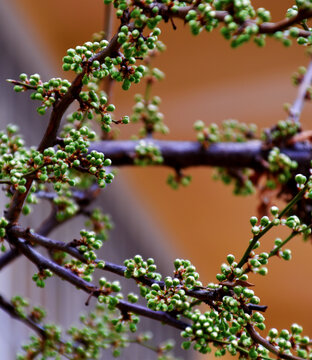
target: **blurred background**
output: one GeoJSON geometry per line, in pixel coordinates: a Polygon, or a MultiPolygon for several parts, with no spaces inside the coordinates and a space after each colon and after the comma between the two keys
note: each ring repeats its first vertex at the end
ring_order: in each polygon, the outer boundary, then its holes
{"type": "MultiPolygon", "coordinates": [[[[205,32],[196,37],[191,35],[188,26],[176,19],[177,31],[169,23],[163,26],[161,38],[168,49],[152,63],[166,73],[166,79],[152,87],[153,94],[162,97],[161,110],[170,129],[167,139],[195,140],[196,135],[192,128],[193,123],[199,119],[220,124],[223,120],[232,118],[247,123],[256,123],[259,128],[267,127],[286,117],[283,107],[284,102],[292,102],[296,96],[296,91],[291,82],[291,75],[302,65],[307,65],[308,61],[303,48],[294,44],[290,49],[273,39],[268,39],[264,50],[251,43],[234,50],[216,29],[211,35],[205,32]]],[[[113,233],[115,250],[110,250],[113,257],[123,258],[120,249],[120,240],[125,248],[125,256],[132,256],[138,252],[155,257],[160,263],[162,269],[170,275],[172,260],[178,257],[190,259],[199,272],[203,283],[212,282],[229,252],[240,258],[251,236],[249,221],[250,216],[255,215],[258,202],[257,196],[235,197],[232,193],[232,188],[212,180],[213,169],[205,168],[190,168],[185,172],[193,177],[191,186],[174,191],[165,183],[170,170],[163,168],[131,168],[118,169],[118,176],[110,188],[114,196],[105,190],[105,199],[100,205],[112,209],[116,229],[113,233]],[[119,225],[122,233],[116,233],[119,225]]],[[[1,9],[2,50],[1,82],[2,96],[12,89],[2,81],[6,78],[17,78],[20,72],[41,72],[43,78],[52,76],[69,77],[61,69],[62,59],[67,49],[88,41],[93,34],[104,28],[104,16],[105,8],[102,1],[57,0],[50,2],[35,0],[2,0],[1,9]]],[[[269,267],[269,274],[264,278],[256,275],[249,280],[256,284],[255,292],[261,299],[261,303],[269,306],[265,315],[267,327],[288,328],[295,321],[303,326],[306,334],[312,334],[311,313],[311,243],[304,243],[298,236],[289,246],[293,252],[293,258],[290,263],[274,258],[269,267]]],[[[15,120],[13,110],[17,106],[20,110],[17,121],[26,133],[31,144],[36,146],[45,121],[38,118],[33,104],[26,115],[21,106],[28,108],[30,101],[25,94],[14,95],[2,102],[1,125],[15,120]]],[[[140,85],[126,92],[117,84],[114,89],[113,101],[118,115],[131,114],[134,94],[144,90],[140,85]]],[[[271,11],[273,22],[283,18],[288,7],[294,5],[292,1],[275,2],[258,0],[253,2],[255,7],[263,6],[271,11]]],[[[131,124],[121,129],[121,139],[137,133],[137,126],[131,124]]],[[[309,128],[311,104],[306,104],[302,117],[303,127],[309,128]]],[[[0,277],[9,292],[13,292],[10,281],[17,277],[8,270],[6,277],[0,277]]],[[[263,240],[263,249],[269,250],[277,233],[271,233],[263,240]]],[[[184,351],[181,356],[185,360],[189,354],[184,351]]]]}

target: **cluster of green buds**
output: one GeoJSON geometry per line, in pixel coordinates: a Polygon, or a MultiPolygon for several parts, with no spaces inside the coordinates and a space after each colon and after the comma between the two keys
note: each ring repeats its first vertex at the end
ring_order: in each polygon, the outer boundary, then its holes
{"type": "Polygon", "coordinates": [[[106,63],[110,63],[114,66],[111,72],[111,78],[119,82],[123,82],[122,87],[123,90],[129,90],[132,83],[139,83],[142,77],[144,76],[145,68],[143,65],[135,66],[136,60],[134,57],[126,58],[121,56],[117,56],[119,57],[113,59],[109,58],[109,57],[105,59],[106,63]]]}
{"type": "Polygon", "coordinates": [[[291,260],[292,256],[291,250],[289,249],[282,249],[282,247],[284,244],[284,243],[281,238],[276,238],[274,242],[274,247],[272,251],[269,255],[270,257],[271,253],[275,254],[277,249],[278,251],[277,255],[282,259],[286,260],[287,261],[291,260]]]}
{"type": "MultiPolygon", "coordinates": [[[[162,50],[163,44],[158,41],[158,37],[161,33],[161,30],[155,26],[150,33],[143,36],[141,27],[135,27],[134,29],[130,29],[127,25],[123,25],[120,30],[118,34],[118,41],[122,46],[123,52],[125,56],[129,61],[134,57],[133,64],[134,64],[137,58],[142,57],[144,58],[150,51],[155,49],[162,50]]],[[[147,17],[143,15],[145,18],[147,17]]]]}
{"type": "MultiPolygon", "coordinates": [[[[221,33],[226,39],[231,40],[231,46],[236,47],[248,41],[253,37],[256,44],[260,46],[264,46],[265,37],[263,34],[259,34],[259,25],[263,22],[270,20],[270,12],[263,8],[259,8],[256,12],[250,1],[242,1],[238,0],[233,2],[231,14],[227,14],[224,18],[224,25],[221,29],[221,33]],[[242,27],[241,24],[245,22],[247,24],[242,27]]],[[[204,26],[207,31],[210,31],[218,25],[218,21],[215,17],[216,13],[215,10],[228,10],[229,2],[221,0],[213,3],[198,5],[198,13],[194,10],[189,11],[187,17],[193,34],[195,35],[199,34],[204,26]]]]}
{"type": "MultiPolygon", "coordinates": [[[[60,354],[71,359],[101,359],[104,351],[110,349],[114,357],[120,356],[123,350],[133,343],[135,343],[154,351],[158,354],[157,360],[176,360],[170,353],[173,347],[173,342],[171,341],[154,346],[150,344],[151,336],[149,333],[141,333],[134,337],[130,335],[136,331],[140,318],[134,314],[120,315],[119,311],[109,305],[97,303],[95,310],[86,315],[80,315],[80,325],[71,326],[68,330],[62,332],[60,328],[51,324],[42,324],[42,321],[45,316],[45,311],[39,307],[35,307],[29,315],[33,321],[38,322],[44,328],[45,334],[45,338],[43,342],[41,336],[31,335],[29,344],[23,345],[23,352],[17,355],[17,360],[27,360],[31,356],[36,356],[40,355],[44,358],[52,358],[59,359],[60,354]]],[[[20,312],[22,317],[28,316],[24,308],[28,306],[27,301],[19,296],[12,299],[12,305],[20,312]]]]}
{"type": "MultiPolygon", "coordinates": [[[[297,162],[292,160],[285,154],[281,153],[279,148],[275,147],[269,152],[268,158],[268,166],[269,170],[274,177],[276,177],[279,183],[284,184],[291,178],[293,172],[297,167],[297,162]]],[[[271,188],[276,186],[274,179],[268,183],[267,181],[267,186],[271,188]]]]}
{"type": "MultiPolygon", "coordinates": [[[[299,11],[305,11],[311,8],[311,2],[302,0],[304,1],[298,0],[300,1],[296,1],[296,5],[294,5],[286,10],[286,18],[292,18],[297,16],[299,11]]],[[[300,45],[311,45],[312,41],[312,37],[310,36],[306,38],[301,36],[299,36],[299,29],[295,27],[294,27],[289,30],[289,35],[295,38],[297,38],[297,43],[300,45]]],[[[306,28],[309,28],[305,21],[303,21],[305,24],[306,28]]]]}
{"type": "Polygon", "coordinates": [[[226,168],[216,168],[216,169],[213,175],[213,180],[220,180],[226,185],[234,184],[233,193],[235,195],[239,195],[246,196],[254,193],[255,189],[251,177],[253,173],[251,169],[246,168],[240,169],[236,171],[231,171],[226,168]]]}
{"type": "Polygon", "coordinates": [[[157,96],[152,97],[151,100],[146,100],[142,95],[138,94],[135,97],[135,104],[133,108],[133,115],[131,116],[131,120],[134,124],[139,121],[145,125],[139,130],[139,137],[145,137],[151,133],[158,132],[162,134],[167,134],[169,131],[168,127],[163,123],[164,116],[159,110],[159,106],[162,100],[157,96]]]}
{"type": "Polygon", "coordinates": [[[139,318],[133,314],[127,321],[118,315],[119,313],[117,309],[104,303],[102,304],[98,304],[95,310],[87,315],[80,316],[80,322],[82,323],[83,327],[72,326],[68,331],[68,333],[71,337],[71,341],[67,342],[73,355],[74,353],[78,359],[82,358],[89,359],[97,359],[101,358],[102,350],[111,349],[114,357],[120,356],[123,349],[129,346],[133,341],[129,337],[129,333],[135,333],[139,318]],[[77,342],[80,346],[76,346],[77,342]]]}
{"type": "Polygon", "coordinates": [[[281,223],[282,225],[286,225],[289,228],[294,232],[297,233],[301,233],[303,234],[303,238],[306,239],[311,233],[311,227],[310,227],[303,223],[301,221],[296,215],[292,215],[283,220],[282,218],[281,223]]]}
{"type": "Polygon", "coordinates": [[[66,94],[71,84],[68,80],[59,78],[53,78],[46,82],[42,82],[39,74],[32,74],[28,79],[28,75],[23,72],[20,76],[20,81],[8,80],[12,83],[17,85],[14,86],[14,91],[19,92],[30,90],[34,90],[30,96],[31,99],[41,101],[41,105],[37,108],[37,112],[41,115],[44,115],[49,107],[50,107],[59,99],[66,94]]]}
{"type": "MultiPolygon", "coordinates": [[[[249,258],[248,263],[249,267],[253,272],[263,276],[267,275],[268,271],[268,267],[262,265],[266,265],[270,256],[267,252],[263,252],[259,254],[249,258]]],[[[255,302],[250,301],[253,303],[255,302]]]]}
{"type": "Polygon", "coordinates": [[[101,248],[103,244],[103,243],[98,237],[97,239],[96,233],[92,231],[88,231],[83,229],[83,230],[79,231],[81,236],[79,240],[77,240],[76,245],[78,246],[78,250],[83,253],[84,257],[88,260],[96,260],[96,255],[95,251],[101,248]]]}
{"type": "MultiPolygon", "coordinates": [[[[204,122],[198,119],[194,124],[193,128],[197,133],[197,140],[201,143],[204,148],[207,148],[210,144],[218,142],[243,142],[255,138],[257,129],[256,125],[252,124],[241,123],[233,119],[223,121],[221,127],[214,123],[206,126],[204,122]]],[[[248,195],[254,193],[254,187],[251,179],[252,171],[249,169],[241,169],[234,171],[224,168],[217,168],[213,177],[216,180],[220,180],[227,185],[233,183],[234,185],[233,193],[236,195],[248,195]]]]}
{"type": "Polygon", "coordinates": [[[1,251],[4,252],[5,252],[6,248],[3,242],[6,234],[6,226],[8,225],[8,221],[3,217],[1,217],[0,220],[0,237],[1,251]]]}
{"type": "Polygon", "coordinates": [[[180,172],[176,172],[175,174],[169,174],[167,178],[167,183],[172,189],[177,190],[181,184],[184,187],[186,187],[190,185],[192,178],[192,176],[190,175],[186,175],[180,172]]]}
{"type": "Polygon", "coordinates": [[[46,310],[39,306],[34,306],[30,312],[29,316],[30,314],[31,319],[37,323],[41,322],[46,316],[46,310]]]}
{"type": "Polygon", "coordinates": [[[134,162],[135,164],[140,166],[155,165],[160,164],[163,162],[163,158],[160,151],[158,147],[151,142],[146,141],[144,140],[140,140],[139,144],[135,146],[135,155],[134,162]]]}
{"type": "Polygon", "coordinates": [[[248,41],[253,38],[255,42],[258,46],[264,46],[265,42],[265,37],[263,34],[259,34],[259,26],[264,20],[264,18],[267,22],[270,18],[270,13],[266,10],[260,7],[257,12],[254,9],[249,1],[234,1],[234,10],[233,14],[229,14],[225,16],[224,21],[224,25],[221,29],[221,32],[225,39],[231,40],[231,46],[235,48],[248,41]],[[242,28],[240,26],[241,23],[252,19],[253,17],[254,21],[250,21],[247,25],[242,28]]]}
{"type": "MultiPolygon", "coordinates": [[[[119,281],[111,281],[113,282],[108,281],[105,277],[101,277],[99,280],[99,290],[100,294],[98,297],[98,302],[100,303],[104,303],[112,305],[115,305],[116,300],[113,300],[114,296],[107,296],[114,292],[116,293],[120,293],[121,289],[121,285],[120,285],[119,281]]],[[[117,298],[122,298],[121,296],[123,295],[119,294],[117,298]]]]}
{"type": "Polygon", "coordinates": [[[201,353],[206,354],[211,352],[211,348],[208,343],[217,338],[220,328],[217,324],[218,320],[218,314],[216,311],[206,312],[205,314],[201,314],[197,308],[193,313],[191,317],[192,322],[193,322],[192,326],[188,326],[180,335],[184,338],[190,338],[190,340],[182,342],[182,348],[186,350],[190,348],[193,342],[193,348],[201,353]],[[217,328],[218,332],[214,330],[217,328]]]}
{"type": "Polygon", "coordinates": [[[234,119],[230,119],[222,122],[222,137],[221,141],[236,142],[244,142],[248,140],[252,139],[256,137],[257,127],[256,125],[252,123],[248,124],[241,122],[238,121],[234,119]]]}
{"type": "MultiPolygon", "coordinates": [[[[53,324],[44,324],[45,337],[45,341],[42,341],[42,338],[35,335],[30,335],[30,342],[22,346],[22,348],[26,354],[18,354],[16,358],[18,360],[27,360],[31,357],[41,354],[46,358],[53,358],[57,359],[61,351],[64,351],[64,346],[61,342],[61,328],[53,324]]],[[[65,351],[68,355],[70,352],[65,351]]]]}
{"type": "MultiPolygon", "coordinates": [[[[190,303],[189,299],[185,294],[185,290],[182,290],[180,280],[176,278],[166,277],[164,283],[165,281],[165,287],[161,288],[159,284],[157,283],[152,284],[150,290],[146,289],[144,294],[147,301],[147,306],[151,309],[157,311],[169,311],[167,312],[176,311],[182,313],[190,308],[190,303]]],[[[142,289],[141,292],[142,295],[142,289]]]]}
{"type": "MultiPolygon", "coordinates": [[[[129,12],[130,18],[134,19],[134,24],[135,28],[140,29],[144,28],[144,24],[150,29],[155,29],[158,24],[163,18],[161,14],[160,15],[160,10],[158,6],[153,6],[153,0],[149,0],[144,3],[140,4],[141,3],[131,4],[134,5],[129,12]],[[144,15],[148,13],[148,16],[144,15]]],[[[115,0],[114,3],[115,8],[117,8],[116,15],[121,18],[125,13],[125,11],[129,10],[129,6],[125,0],[115,0]]],[[[105,0],[104,3],[111,3],[113,0],[105,0]]]]}
{"type": "Polygon", "coordinates": [[[207,147],[210,143],[221,142],[244,142],[251,139],[255,138],[255,134],[257,130],[257,126],[254,124],[250,124],[242,123],[238,121],[233,119],[229,119],[222,122],[221,129],[217,124],[213,123],[208,126],[206,126],[204,122],[198,119],[194,124],[194,129],[197,133],[197,140],[207,147]]]}
{"type": "Polygon", "coordinates": [[[208,126],[206,126],[204,122],[202,120],[198,120],[194,123],[193,127],[194,129],[197,133],[197,139],[201,144],[202,142],[203,146],[208,147],[210,143],[220,142],[220,132],[219,128],[217,124],[213,123],[208,126]]]}
{"type": "MultiPolygon", "coordinates": [[[[207,2],[198,5],[198,12],[194,9],[189,10],[187,15],[186,15],[185,19],[188,23],[190,27],[191,32],[193,35],[197,35],[201,32],[204,27],[207,32],[211,31],[216,27],[217,27],[219,22],[215,17],[215,10],[212,5],[207,2]]],[[[173,12],[177,11],[178,8],[175,4],[172,8],[173,12]]]]}
{"type": "Polygon", "coordinates": [[[153,258],[148,258],[145,262],[143,259],[141,255],[137,255],[132,259],[128,259],[124,261],[124,266],[125,264],[126,269],[124,272],[124,277],[129,278],[133,277],[138,278],[144,276],[145,276],[154,280],[159,281],[161,280],[161,275],[155,271],[158,269],[153,258]]]}
{"type": "Polygon", "coordinates": [[[2,156],[10,154],[13,154],[18,151],[22,149],[24,145],[24,141],[20,135],[18,134],[18,130],[19,130],[17,126],[12,124],[8,124],[6,128],[6,131],[0,131],[0,154],[1,158],[0,159],[1,171],[5,165],[3,161],[2,156]]]}
{"type": "Polygon", "coordinates": [[[308,345],[310,344],[311,339],[307,336],[302,335],[303,328],[299,325],[295,323],[291,327],[291,331],[286,330],[288,329],[283,329],[279,332],[275,327],[269,330],[267,339],[268,339],[270,343],[277,347],[283,354],[288,355],[292,355],[292,351],[298,356],[304,359],[309,359],[311,356],[311,352],[308,345]]]}
{"type": "Polygon", "coordinates": [[[57,221],[61,222],[72,217],[78,212],[79,208],[75,201],[66,194],[66,196],[57,196],[53,199],[53,203],[55,204],[57,209],[56,216],[57,221]]]}
{"type": "Polygon", "coordinates": [[[244,282],[248,280],[248,275],[244,273],[242,269],[237,267],[237,262],[235,262],[235,258],[234,255],[230,254],[227,257],[227,263],[223,263],[221,266],[221,273],[216,274],[216,278],[220,283],[220,284],[224,281],[228,280],[232,281],[233,279],[234,278],[240,281],[240,282],[244,282]]]}
{"type": "MultiPolygon", "coordinates": [[[[71,70],[77,73],[81,73],[83,71],[83,67],[88,63],[90,63],[94,56],[98,53],[104,50],[108,45],[108,40],[102,40],[99,42],[87,42],[80,46],[76,46],[76,49],[71,48],[67,50],[67,55],[63,57],[63,70],[67,71],[71,70]]],[[[109,74],[109,70],[105,64],[100,64],[99,60],[94,60],[91,64],[92,76],[100,79],[103,78],[109,74]]],[[[85,85],[88,81],[88,74],[84,80],[85,85]]]]}
{"type": "MultiPolygon", "coordinates": [[[[268,216],[264,216],[260,219],[260,223],[255,215],[250,218],[250,223],[252,227],[251,230],[252,234],[255,236],[259,235],[262,231],[266,229],[271,223],[271,221],[268,216]]],[[[277,207],[273,206],[274,207],[271,207],[271,214],[273,209],[274,212],[276,208],[276,216],[274,213],[273,225],[275,225],[276,226],[280,224],[280,221],[278,217],[278,211],[279,211],[277,207]]]]}
{"type": "Polygon", "coordinates": [[[174,278],[180,279],[181,285],[182,285],[187,288],[200,287],[202,286],[202,284],[199,280],[199,275],[194,265],[193,266],[189,260],[180,259],[176,259],[174,262],[174,267],[175,269],[174,274],[174,278]]]}
{"type": "Polygon", "coordinates": [[[114,177],[115,176],[111,173],[107,174],[105,169],[102,167],[106,167],[111,165],[111,160],[107,158],[107,159],[104,158],[104,154],[101,153],[94,150],[89,153],[86,158],[88,162],[89,160],[90,165],[88,170],[90,174],[95,175],[98,179],[98,183],[99,187],[103,188],[107,185],[105,184],[109,184],[113,181],[114,177]]]}
{"type": "MultiPolygon", "coordinates": [[[[219,21],[216,15],[216,11],[227,11],[228,13],[222,18],[223,22],[223,26],[221,29],[221,33],[226,39],[231,41],[231,46],[235,48],[253,39],[256,44],[262,48],[265,44],[266,34],[260,33],[260,27],[262,23],[270,21],[271,15],[269,11],[262,7],[255,9],[249,0],[238,0],[230,2],[226,0],[218,0],[218,1],[202,3],[198,4],[189,10],[185,18],[189,25],[193,35],[198,35],[204,29],[211,31],[219,25],[219,21]]],[[[271,35],[287,47],[292,44],[291,38],[295,38],[299,44],[308,45],[312,43],[312,37],[304,37],[300,35],[300,30],[296,26],[282,31],[278,30],[271,35]]],[[[296,17],[299,11],[303,12],[312,7],[310,1],[300,0],[286,11],[286,18],[292,18],[296,17]]],[[[175,3],[171,10],[176,11],[182,3],[175,3]]]]}
{"type": "Polygon", "coordinates": [[[220,311],[212,310],[203,314],[197,309],[188,317],[193,321],[192,326],[188,326],[181,334],[182,337],[190,339],[182,343],[182,349],[189,349],[193,343],[193,348],[201,353],[206,354],[211,352],[210,343],[213,343],[217,348],[215,355],[219,357],[225,355],[227,351],[233,356],[240,352],[246,353],[253,358],[264,356],[268,356],[268,350],[261,346],[254,345],[253,341],[248,333],[244,330],[244,326],[252,319],[248,314],[234,314],[230,311],[236,310],[237,301],[233,298],[229,296],[225,296],[222,303],[227,305],[220,311]],[[256,352],[256,356],[252,356],[254,351],[256,352]],[[231,310],[226,310],[225,307],[231,310]]]}
{"type": "Polygon", "coordinates": [[[27,316],[26,308],[29,306],[29,302],[23,297],[19,295],[17,295],[11,298],[11,303],[15,310],[18,315],[22,318],[26,318],[27,316]]]}
{"type": "Polygon", "coordinates": [[[139,298],[138,295],[131,292],[132,293],[128,293],[127,298],[128,301],[133,304],[138,302],[139,298]]]}
{"type": "Polygon", "coordinates": [[[72,122],[76,120],[79,122],[84,121],[85,117],[90,120],[94,119],[94,115],[100,115],[100,119],[103,130],[109,131],[112,121],[112,117],[111,113],[115,110],[115,106],[112,104],[107,104],[107,98],[106,94],[102,91],[98,93],[94,90],[90,90],[88,91],[81,91],[79,95],[80,101],[80,109],[67,117],[67,121],[72,122]]]}
{"type": "MultiPolygon", "coordinates": [[[[0,134],[0,182],[11,185],[16,190],[22,193],[26,192],[26,186],[25,188],[26,181],[25,176],[34,169],[29,165],[35,150],[31,149],[26,149],[24,146],[24,140],[17,133],[18,131],[18,127],[13,125],[8,125],[6,131],[7,132],[1,131],[0,134]]],[[[10,191],[6,194],[10,197],[10,191]]]]}
{"type": "Polygon", "coordinates": [[[99,187],[104,188],[108,184],[112,182],[114,175],[110,173],[106,173],[105,167],[112,165],[110,159],[105,159],[103,154],[94,150],[90,154],[86,155],[88,151],[89,141],[95,137],[95,132],[91,131],[85,126],[77,130],[71,129],[69,133],[64,139],[64,145],[59,145],[58,151],[51,147],[44,150],[43,154],[38,152],[34,158],[34,162],[38,169],[36,176],[39,181],[44,182],[49,181],[54,183],[54,188],[57,192],[62,190],[62,183],[67,183],[71,186],[77,185],[75,175],[70,169],[81,169],[96,177],[99,187]]]}
{"type": "Polygon", "coordinates": [[[105,262],[102,260],[96,262],[97,256],[94,250],[98,250],[96,248],[102,246],[98,243],[95,244],[94,236],[92,239],[92,234],[88,234],[88,232],[82,229],[81,233],[87,233],[87,235],[82,235],[81,239],[73,241],[71,245],[77,247],[83,254],[87,262],[87,263],[81,261],[76,259],[71,259],[66,261],[64,257],[58,255],[58,260],[63,262],[65,268],[69,269],[71,271],[76,275],[84,279],[85,281],[90,282],[93,280],[93,274],[96,269],[103,269],[105,266],[105,262]]]}
{"type": "Polygon", "coordinates": [[[300,130],[300,123],[294,121],[290,119],[286,119],[288,120],[282,120],[278,121],[277,125],[270,129],[264,131],[262,135],[262,137],[265,142],[272,143],[278,145],[284,142],[286,142],[293,136],[297,134],[300,130]]]}
{"type": "MultiPolygon", "coordinates": [[[[247,274],[241,269],[237,267],[234,255],[230,254],[227,257],[227,263],[222,264],[221,269],[222,273],[217,275],[217,279],[221,282],[219,285],[210,284],[207,288],[216,289],[222,294],[222,301],[216,301],[214,308],[210,311],[203,314],[197,309],[183,313],[187,317],[193,322],[192,326],[187,327],[182,333],[182,337],[190,339],[182,344],[183,349],[190,349],[192,342],[194,345],[194,349],[206,354],[211,351],[209,343],[213,343],[218,348],[219,343],[218,356],[225,355],[226,350],[233,355],[239,352],[243,352],[254,358],[260,356],[268,356],[268,352],[265,348],[254,343],[252,339],[245,329],[246,325],[250,323],[261,330],[265,330],[264,317],[260,312],[249,313],[244,311],[247,304],[259,304],[260,300],[249,287],[248,278],[247,274]],[[250,353],[255,351],[255,355],[250,353]]],[[[266,264],[268,256],[263,256],[264,253],[257,257],[259,262],[266,264]]]]}
{"type": "Polygon", "coordinates": [[[36,284],[38,287],[44,288],[45,286],[45,280],[48,278],[53,276],[53,274],[51,270],[47,269],[44,269],[40,271],[39,272],[34,274],[32,278],[33,282],[34,280],[36,284]]]}
{"type": "Polygon", "coordinates": [[[85,224],[88,228],[89,226],[95,234],[97,240],[99,240],[103,242],[107,240],[108,238],[108,232],[113,228],[113,224],[109,215],[105,214],[102,213],[101,209],[97,208],[93,209],[93,210],[85,224]]]}

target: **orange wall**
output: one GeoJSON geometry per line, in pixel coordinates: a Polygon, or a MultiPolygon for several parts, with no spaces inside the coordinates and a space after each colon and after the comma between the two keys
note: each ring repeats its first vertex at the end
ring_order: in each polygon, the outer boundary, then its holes
{"type": "MultiPolygon", "coordinates": [[[[170,138],[196,139],[191,127],[194,121],[200,119],[210,122],[219,122],[230,117],[266,126],[286,117],[282,108],[283,102],[291,102],[296,94],[289,77],[300,65],[307,63],[303,49],[295,45],[289,49],[270,39],[265,49],[259,49],[251,43],[233,51],[217,32],[210,34],[203,33],[195,38],[190,35],[186,25],[177,21],[178,31],[173,31],[169,25],[164,26],[164,40],[169,50],[157,60],[157,65],[166,72],[167,80],[155,86],[154,92],[161,95],[163,100],[162,109],[171,130],[170,138]]],[[[155,219],[155,223],[166,230],[170,236],[177,257],[187,257],[196,265],[201,274],[203,282],[214,281],[220,265],[230,251],[239,257],[248,243],[250,236],[249,216],[256,214],[257,197],[237,198],[232,196],[231,189],[211,180],[212,170],[205,168],[187,170],[194,177],[190,188],[173,191],[164,183],[169,171],[165,169],[121,169],[119,175],[127,178],[131,191],[135,191],[146,209],[155,219]]],[[[266,279],[256,277],[251,280],[257,284],[255,291],[269,307],[267,312],[268,326],[289,327],[292,322],[296,321],[303,325],[307,333],[312,333],[311,314],[311,291],[310,282],[312,273],[310,264],[311,246],[297,239],[289,246],[294,250],[293,259],[290,264],[274,258],[266,279]]],[[[15,0],[18,11],[35,33],[35,37],[50,44],[44,46],[49,56],[55,57],[55,64],[60,68],[60,60],[67,48],[86,41],[92,33],[101,29],[103,18],[102,1],[56,0],[52,2],[37,0],[15,0]]],[[[123,93],[117,85],[114,97],[114,102],[120,114],[130,113],[134,91],[123,93]]],[[[280,20],[291,1],[283,1],[283,14],[279,9],[281,2],[255,1],[256,5],[272,9],[273,19],[280,20]]],[[[263,246],[269,249],[273,236],[268,234],[263,246]]],[[[135,128],[129,125],[122,136],[135,133],[135,128]]],[[[303,118],[306,123],[312,106],[308,104],[303,118]]],[[[60,71],[58,75],[64,76],[60,71]]]]}

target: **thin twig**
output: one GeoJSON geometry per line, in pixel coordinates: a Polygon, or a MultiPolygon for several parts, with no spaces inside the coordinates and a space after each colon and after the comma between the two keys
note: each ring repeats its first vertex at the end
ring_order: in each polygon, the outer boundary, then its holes
{"type": "MultiPolygon", "coordinates": [[[[257,242],[261,238],[274,226],[274,222],[272,221],[257,235],[255,235],[250,243],[243,256],[236,267],[240,268],[248,261],[250,254],[257,242]]],[[[284,208],[278,215],[278,219],[281,219],[304,195],[308,187],[308,182],[297,194],[284,208]]]]}
{"type": "Polygon", "coordinates": [[[297,97],[290,109],[289,112],[289,119],[294,121],[295,122],[299,122],[300,117],[306,97],[308,87],[311,85],[312,79],[312,59],[309,64],[306,72],[302,81],[299,86],[298,91],[297,97]]]}
{"type": "Polygon", "coordinates": [[[261,336],[253,327],[251,324],[247,324],[246,328],[248,333],[254,341],[255,342],[262,345],[263,346],[272,353],[278,356],[278,358],[284,359],[287,360],[301,360],[303,359],[299,357],[294,355],[285,354],[281,352],[273,345],[267,340],[262,337],[261,336]]]}

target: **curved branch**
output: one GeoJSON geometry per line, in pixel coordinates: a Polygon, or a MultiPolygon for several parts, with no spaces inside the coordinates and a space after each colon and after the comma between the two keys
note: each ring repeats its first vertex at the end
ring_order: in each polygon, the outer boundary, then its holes
{"type": "MultiPolygon", "coordinates": [[[[37,231],[38,233],[39,234],[44,236],[47,235],[53,230],[61,224],[56,218],[55,210],[53,209],[51,213],[48,217],[49,218],[45,219],[37,231]]],[[[17,258],[21,255],[18,249],[16,248],[12,248],[12,249],[8,251],[0,257],[0,270],[6,266],[17,258]]]]}
{"type": "MultiPolygon", "coordinates": [[[[101,290],[93,284],[86,281],[74,274],[70,271],[50,260],[39,253],[25,242],[12,236],[10,238],[10,243],[15,246],[33,263],[39,268],[44,269],[49,269],[59,277],[91,295],[97,297],[101,294],[101,290]]],[[[153,319],[160,321],[179,329],[184,329],[188,324],[178,320],[166,312],[158,311],[154,311],[139,305],[129,303],[120,299],[116,307],[122,311],[132,312],[153,319]]]]}
{"type": "MultiPolygon", "coordinates": [[[[86,263],[87,261],[81,252],[75,247],[68,243],[51,239],[32,232],[28,229],[25,229],[20,226],[14,226],[10,228],[10,234],[28,241],[35,244],[43,246],[48,249],[63,251],[69,254],[82,262],[86,263]]],[[[220,300],[222,297],[222,287],[218,290],[194,289],[183,288],[183,289],[187,295],[197,299],[206,303],[209,305],[213,305],[213,300],[220,300]]],[[[105,266],[102,270],[110,272],[123,277],[126,270],[125,266],[118,265],[104,260],[105,266]]],[[[131,277],[136,281],[148,286],[150,286],[156,283],[164,290],[166,284],[162,281],[158,281],[151,279],[146,276],[142,276],[140,277],[131,277]]],[[[253,310],[262,311],[266,310],[267,306],[263,305],[246,304],[247,310],[249,313],[253,310]]],[[[95,260],[96,264],[101,260],[95,260]]]]}
{"type": "Polygon", "coordinates": [[[255,343],[261,344],[263,346],[268,350],[282,359],[289,360],[301,360],[303,359],[299,357],[294,355],[290,355],[282,353],[273,345],[268,341],[262,337],[261,336],[253,327],[251,324],[247,324],[246,328],[248,333],[251,337],[255,343]]]}

